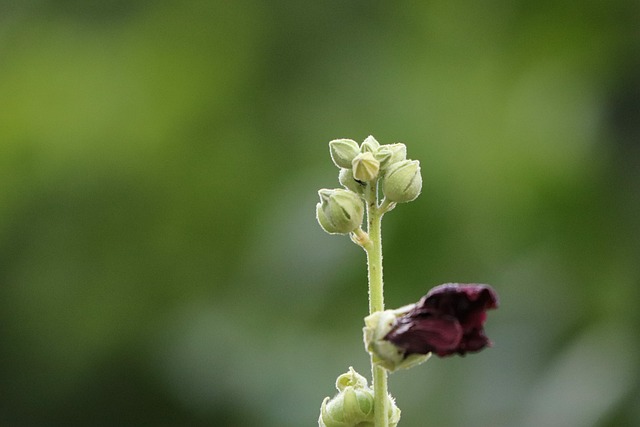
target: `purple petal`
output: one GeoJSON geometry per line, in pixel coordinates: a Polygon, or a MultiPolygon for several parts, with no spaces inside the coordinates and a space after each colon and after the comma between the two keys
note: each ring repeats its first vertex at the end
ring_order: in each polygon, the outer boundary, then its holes
{"type": "Polygon", "coordinates": [[[398,320],[398,324],[385,338],[404,350],[406,355],[434,352],[440,356],[445,356],[456,354],[464,355],[468,352],[477,352],[492,344],[484,332],[484,323],[486,319],[486,310],[498,308],[498,296],[490,286],[481,284],[455,284],[449,283],[432,288],[416,305],[412,310],[398,320]]]}
{"type": "Polygon", "coordinates": [[[435,352],[439,354],[448,354],[455,351],[458,347],[463,334],[462,327],[455,318],[448,316],[441,317],[426,317],[418,319],[412,319],[409,323],[402,324],[388,334],[385,338],[397,346],[403,348],[407,354],[426,354],[430,352],[435,352]]]}

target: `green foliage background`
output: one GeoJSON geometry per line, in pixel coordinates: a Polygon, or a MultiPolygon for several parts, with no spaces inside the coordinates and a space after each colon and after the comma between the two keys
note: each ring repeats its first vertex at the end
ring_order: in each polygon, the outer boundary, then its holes
{"type": "Polygon", "coordinates": [[[361,341],[362,318],[367,310],[365,254],[345,237],[326,236],[314,221],[318,188],[337,186],[337,172],[329,157],[327,141],[343,136],[361,141],[371,133],[382,143],[404,142],[423,168],[424,192],[417,201],[397,208],[383,221],[387,306],[395,307],[415,301],[434,285],[450,281],[490,283],[500,292],[502,307],[490,315],[486,329],[495,347],[467,358],[434,359],[419,368],[391,375],[390,388],[403,412],[402,426],[556,426],[571,427],[640,426],[640,261],[640,4],[636,1],[336,1],[123,1],[0,1],[0,426],[313,426],[323,397],[334,393],[334,379],[351,365],[365,375],[369,365],[361,341]]]}

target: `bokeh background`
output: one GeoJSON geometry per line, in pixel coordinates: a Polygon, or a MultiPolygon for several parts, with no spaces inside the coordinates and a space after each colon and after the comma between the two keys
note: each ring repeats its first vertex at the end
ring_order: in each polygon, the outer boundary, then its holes
{"type": "Polygon", "coordinates": [[[339,186],[326,143],[341,136],[361,141],[371,133],[382,143],[405,142],[411,158],[421,160],[424,184],[422,197],[387,214],[383,225],[387,307],[397,307],[417,300],[432,286],[450,281],[491,283],[499,292],[502,306],[488,318],[487,331],[495,347],[465,358],[437,359],[391,377],[389,386],[403,412],[403,427],[640,426],[640,5],[637,0],[536,1],[518,0],[461,1],[223,1],[27,0],[0,2],[0,425],[9,427],[72,426],[314,426],[323,397],[334,394],[334,379],[351,365],[368,376],[369,364],[361,342],[362,319],[367,310],[365,256],[348,238],[324,234],[313,218],[318,188],[339,186]]]}

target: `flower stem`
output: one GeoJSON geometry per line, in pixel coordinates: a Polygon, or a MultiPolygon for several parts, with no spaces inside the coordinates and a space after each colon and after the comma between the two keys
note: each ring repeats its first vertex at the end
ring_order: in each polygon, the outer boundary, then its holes
{"type": "Polygon", "coordinates": [[[381,230],[381,222],[382,216],[374,202],[370,202],[367,210],[368,222],[368,233],[371,244],[366,248],[368,265],[369,296],[369,314],[384,310],[383,282],[382,263],[381,230]]]}
{"type": "MultiPolygon", "coordinates": [[[[367,198],[367,210],[368,232],[370,243],[365,249],[367,254],[369,291],[369,310],[370,314],[384,310],[382,259],[381,222],[384,211],[377,205],[377,196],[376,186],[373,184],[367,198]]],[[[374,364],[371,358],[374,394],[375,422],[375,427],[388,427],[388,402],[387,379],[387,371],[383,368],[374,364]]]]}

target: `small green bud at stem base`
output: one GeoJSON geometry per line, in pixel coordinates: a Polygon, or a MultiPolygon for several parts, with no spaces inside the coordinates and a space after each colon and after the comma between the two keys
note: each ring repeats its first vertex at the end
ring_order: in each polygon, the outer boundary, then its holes
{"type": "MultiPolygon", "coordinates": [[[[336,383],[339,393],[332,398],[326,397],[322,404],[318,423],[319,427],[375,427],[374,415],[376,410],[373,390],[367,386],[367,380],[350,367],[348,372],[339,376],[336,383]]],[[[386,397],[387,407],[387,419],[389,427],[397,427],[401,414],[392,397],[388,393],[386,397]]]]}

